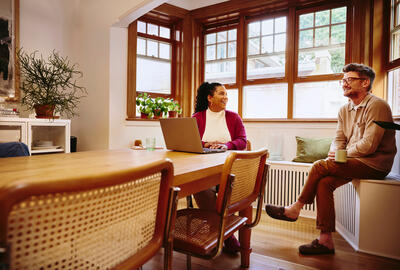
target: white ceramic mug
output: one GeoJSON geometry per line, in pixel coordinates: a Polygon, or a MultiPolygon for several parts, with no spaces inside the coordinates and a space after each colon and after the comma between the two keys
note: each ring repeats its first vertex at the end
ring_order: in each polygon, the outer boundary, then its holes
{"type": "Polygon", "coordinates": [[[338,149],[337,151],[336,149],[335,156],[335,160],[336,162],[345,163],[347,162],[347,150],[343,149],[338,149]]]}

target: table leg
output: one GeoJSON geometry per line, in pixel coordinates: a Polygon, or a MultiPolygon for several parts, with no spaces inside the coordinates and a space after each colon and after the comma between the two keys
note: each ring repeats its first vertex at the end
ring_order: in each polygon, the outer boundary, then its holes
{"type": "MultiPolygon", "coordinates": [[[[250,263],[250,254],[252,250],[250,246],[251,234],[251,229],[246,227],[243,227],[243,228],[239,230],[239,239],[241,247],[241,267],[248,268],[250,263]]],[[[252,215],[253,211],[251,206],[239,212],[239,215],[248,218],[247,222],[249,225],[252,221],[252,215]]]]}

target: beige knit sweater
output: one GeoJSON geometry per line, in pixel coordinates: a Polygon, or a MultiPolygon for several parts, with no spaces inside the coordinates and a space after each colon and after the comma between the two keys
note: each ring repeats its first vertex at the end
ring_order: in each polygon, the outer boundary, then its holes
{"type": "Polygon", "coordinates": [[[333,145],[337,149],[347,149],[347,155],[351,158],[356,158],[368,166],[380,171],[386,172],[390,172],[392,167],[394,158],[396,153],[395,130],[387,130],[380,127],[372,121],[393,121],[391,110],[388,104],[383,100],[369,93],[360,104],[356,110],[351,102],[341,107],[338,116],[338,123],[335,140],[333,145]]]}

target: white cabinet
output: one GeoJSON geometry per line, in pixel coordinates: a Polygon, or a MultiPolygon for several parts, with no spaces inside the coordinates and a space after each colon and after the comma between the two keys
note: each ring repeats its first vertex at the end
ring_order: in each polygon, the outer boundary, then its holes
{"type": "Polygon", "coordinates": [[[27,144],[27,133],[26,122],[22,121],[13,121],[13,118],[1,118],[0,116],[0,143],[7,142],[18,141],[27,144]]]}
{"type": "Polygon", "coordinates": [[[70,120],[58,119],[41,119],[0,117],[0,142],[19,141],[27,144],[32,155],[34,154],[49,153],[58,153],[56,152],[66,153],[70,153],[70,120]],[[42,145],[43,141],[47,143],[46,146],[42,145]]]}

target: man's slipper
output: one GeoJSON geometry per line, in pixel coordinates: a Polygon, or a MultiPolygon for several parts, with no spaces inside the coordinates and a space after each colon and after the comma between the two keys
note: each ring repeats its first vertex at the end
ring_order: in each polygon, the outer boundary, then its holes
{"type": "Polygon", "coordinates": [[[293,222],[297,220],[297,218],[290,218],[288,217],[284,214],[285,208],[281,206],[276,206],[268,204],[265,208],[266,211],[269,216],[275,219],[283,220],[293,222]]]}
{"type": "Polygon", "coordinates": [[[318,239],[314,239],[310,244],[307,244],[299,246],[299,253],[303,255],[316,255],[329,254],[333,254],[335,253],[335,249],[330,249],[327,247],[323,245],[319,244],[319,243],[318,239]]]}

